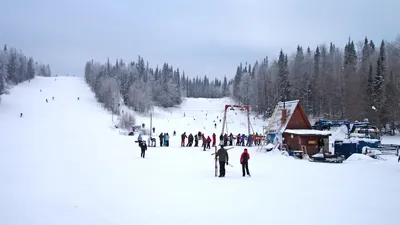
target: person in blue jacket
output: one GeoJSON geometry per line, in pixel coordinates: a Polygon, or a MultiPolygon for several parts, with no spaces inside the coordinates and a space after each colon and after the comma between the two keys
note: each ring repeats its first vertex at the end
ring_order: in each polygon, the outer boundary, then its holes
{"type": "Polygon", "coordinates": [[[245,140],[246,136],[243,134],[242,133],[241,140],[241,145],[244,146],[245,146],[245,140]]]}
{"type": "Polygon", "coordinates": [[[140,133],[137,139],[137,141],[139,145],[140,147],[142,142],[142,137],[140,133]]]}
{"type": "Polygon", "coordinates": [[[250,147],[252,146],[252,136],[250,133],[248,136],[248,145],[247,143],[248,147],[250,147]]]}

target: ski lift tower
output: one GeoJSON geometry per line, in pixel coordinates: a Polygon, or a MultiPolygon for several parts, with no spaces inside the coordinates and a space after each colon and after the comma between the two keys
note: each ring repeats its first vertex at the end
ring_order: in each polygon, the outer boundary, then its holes
{"type": "Polygon", "coordinates": [[[227,112],[228,108],[229,110],[233,110],[238,109],[242,111],[246,111],[247,113],[248,130],[248,134],[250,134],[250,126],[251,128],[250,119],[250,109],[249,105],[243,105],[245,106],[237,105],[225,105],[223,121],[221,134],[224,134],[224,130],[226,125],[226,120],[227,112]]]}

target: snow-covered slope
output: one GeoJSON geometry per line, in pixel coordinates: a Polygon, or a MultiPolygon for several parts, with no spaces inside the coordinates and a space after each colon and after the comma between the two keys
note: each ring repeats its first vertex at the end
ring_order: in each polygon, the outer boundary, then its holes
{"type": "MultiPolygon", "coordinates": [[[[214,178],[214,162],[209,151],[204,152],[199,148],[162,147],[148,149],[145,159],[140,158],[140,151],[132,137],[120,135],[116,130],[110,128],[112,124],[111,115],[100,108],[89,89],[81,78],[58,77],[56,81],[52,78],[37,78],[29,83],[24,83],[12,89],[10,95],[4,96],[0,108],[0,225],[39,224],[64,225],[126,225],[139,224],[186,225],[191,224],[240,225],[244,224],[351,225],[355,224],[372,225],[378,224],[398,225],[397,217],[400,185],[399,176],[400,168],[394,157],[384,161],[359,163],[351,161],[335,165],[309,162],[280,155],[256,152],[255,148],[249,148],[251,156],[249,167],[252,177],[242,177],[239,160],[243,147],[236,147],[230,151],[230,162],[235,167],[227,167],[227,176],[223,178],[214,178]],[[18,117],[22,111],[23,117],[18,117]]],[[[207,133],[213,118],[202,118],[198,109],[200,99],[186,102],[181,106],[182,111],[176,110],[161,120],[161,112],[156,112],[155,126],[157,132],[189,131],[186,127],[190,117],[196,116],[196,122],[192,122],[194,133],[204,125],[207,133]],[[185,111],[187,119],[179,119],[185,111]],[[176,117],[173,123],[165,122],[176,117]]],[[[228,128],[241,133],[243,120],[238,125],[228,124],[228,128]]],[[[223,110],[223,106],[214,106],[212,99],[210,104],[200,106],[223,110]]],[[[178,139],[172,139],[170,144],[177,146],[178,139]]]]}
{"type": "MultiPolygon", "coordinates": [[[[165,109],[157,107],[154,108],[152,125],[156,128],[156,136],[162,132],[172,134],[174,130],[180,135],[184,132],[194,134],[200,131],[210,136],[214,133],[219,136],[222,130],[223,118],[225,105],[230,105],[234,104],[230,99],[226,98],[220,99],[190,98],[186,98],[180,106],[176,108],[165,109]]],[[[248,124],[246,111],[242,111],[238,109],[232,110],[228,109],[227,112],[227,124],[224,131],[225,132],[236,134],[243,133],[248,134],[248,124]]],[[[263,120],[251,114],[250,119],[251,126],[250,133],[262,133],[266,122],[263,120]]],[[[144,123],[146,127],[150,127],[150,121],[149,116],[144,116],[136,115],[138,125],[144,123]]]]}

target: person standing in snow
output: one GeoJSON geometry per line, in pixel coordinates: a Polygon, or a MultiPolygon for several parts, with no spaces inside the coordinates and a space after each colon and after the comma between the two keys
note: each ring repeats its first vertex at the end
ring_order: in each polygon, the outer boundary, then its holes
{"type": "Polygon", "coordinates": [[[195,142],[194,147],[198,147],[198,137],[199,139],[198,134],[195,134],[194,138],[195,142]]]}
{"type": "Polygon", "coordinates": [[[221,147],[217,152],[215,156],[215,158],[218,158],[220,171],[218,172],[220,173],[219,177],[225,177],[226,172],[225,168],[225,164],[228,165],[229,163],[229,156],[227,150],[223,148],[225,147],[222,144],[221,147]]]}
{"type": "Polygon", "coordinates": [[[233,144],[233,140],[234,138],[232,133],[230,133],[229,138],[229,146],[232,146],[233,144]]]}
{"type": "Polygon", "coordinates": [[[167,132],[164,136],[164,145],[167,147],[169,147],[169,135],[167,132]]]}
{"type": "Polygon", "coordinates": [[[216,145],[216,135],[214,132],[212,135],[212,147],[215,147],[216,145]]]}
{"type": "Polygon", "coordinates": [[[141,157],[144,158],[145,158],[145,152],[147,149],[147,147],[146,142],[143,142],[143,143],[139,145],[141,149],[141,157]]]}
{"type": "Polygon", "coordinates": [[[209,135],[206,140],[207,144],[207,148],[210,149],[211,139],[209,135]]]}
{"type": "Polygon", "coordinates": [[[162,133],[160,133],[159,137],[160,143],[160,147],[164,146],[163,145],[164,134],[162,133]]]}
{"type": "Polygon", "coordinates": [[[141,146],[142,142],[142,137],[140,133],[137,139],[138,144],[139,142],[139,146],[141,146]]]}
{"type": "Polygon", "coordinates": [[[249,175],[250,177],[250,175],[248,167],[248,161],[250,158],[250,156],[247,149],[245,148],[243,153],[242,153],[240,158],[240,162],[242,166],[242,172],[243,178],[247,172],[248,177],[249,175]]]}
{"type": "Polygon", "coordinates": [[[187,136],[186,137],[186,132],[184,132],[181,136],[181,147],[185,147],[185,140],[187,136]]]}

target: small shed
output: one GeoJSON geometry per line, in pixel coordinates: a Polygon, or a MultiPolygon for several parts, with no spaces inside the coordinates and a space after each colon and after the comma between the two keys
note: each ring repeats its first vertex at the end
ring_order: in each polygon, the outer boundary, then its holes
{"type": "Polygon", "coordinates": [[[301,150],[306,154],[311,155],[315,154],[319,152],[319,142],[321,138],[324,144],[323,149],[324,147],[324,152],[328,152],[329,148],[329,136],[332,134],[328,131],[324,131],[308,129],[286,129],[283,133],[283,140],[284,138],[283,144],[287,146],[288,149],[301,150]]]}
{"type": "Polygon", "coordinates": [[[321,138],[324,142],[324,151],[329,152],[329,137],[332,132],[326,131],[313,130],[311,125],[302,107],[299,103],[299,100],[279,102],[274,111],[269,123],[269,130],[268,139],[276,143],[277,142],[288,149],[293,150],[303,150],[305,154],[312,155],[319,152],[318,144],[321,138]]]}

